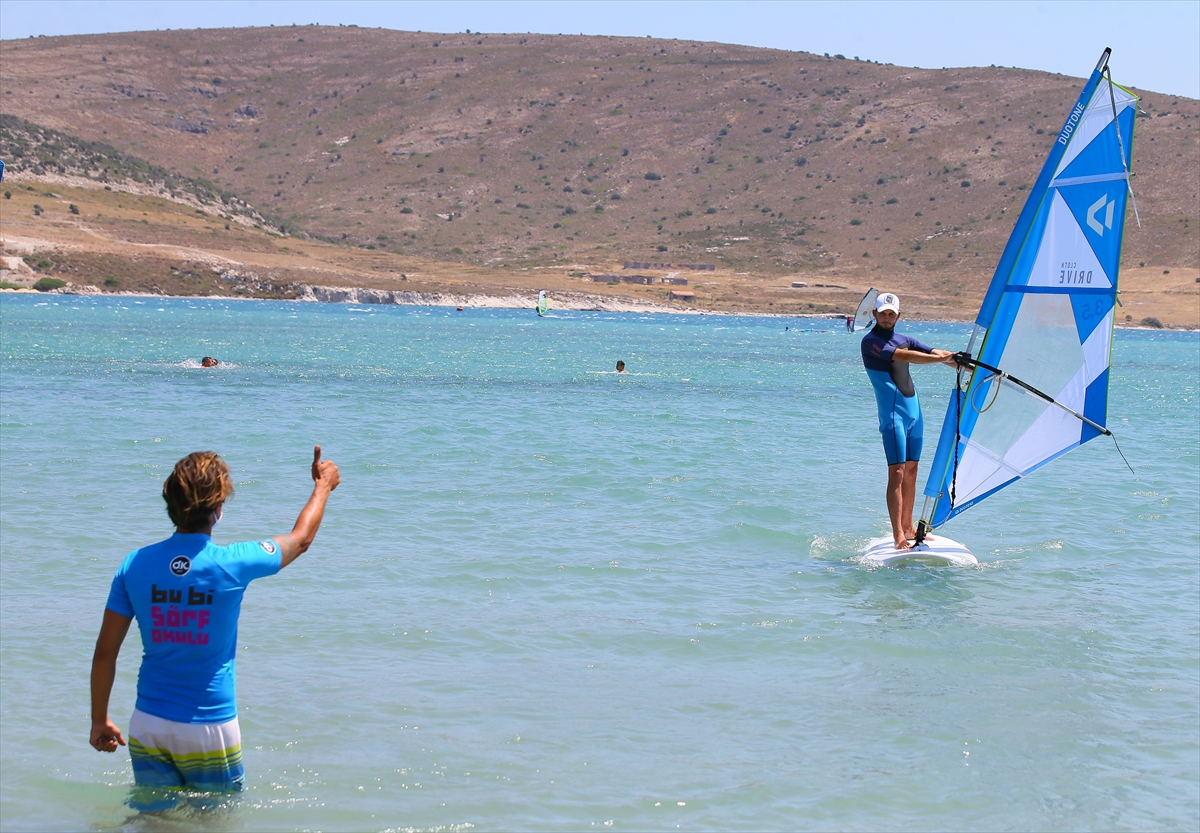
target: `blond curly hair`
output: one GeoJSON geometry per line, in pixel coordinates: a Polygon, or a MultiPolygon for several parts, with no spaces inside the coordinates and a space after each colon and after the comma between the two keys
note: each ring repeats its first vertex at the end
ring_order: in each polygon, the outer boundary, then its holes
{"type": "Polygon", "coordinates": [[[233,496],[234,489],[227,464],[213,451],[201,451],[190,454],[176,463],[173,471],[164,482],[162,494],[167,506],[168,516],[180,531],[193,532],[207,527],[211,516],[221,505],[233,496]]]}

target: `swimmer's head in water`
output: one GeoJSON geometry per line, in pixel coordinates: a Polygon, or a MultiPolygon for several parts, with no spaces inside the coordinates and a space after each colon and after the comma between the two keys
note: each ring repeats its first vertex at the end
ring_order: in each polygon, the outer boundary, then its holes
{"type": "Polygon", "coordinates": [[[214,358],[209,356],[204,356],[201,362],[201,367],[213,367],[218,365],[218,361],[214,358]]]}
{"type": "Polygon", "coordinates": [[[208,525],[213,514],[219,512],[223,503],[233,496],[234,489],[227,464],[213,451],[193,452],[178,462],[164,483],[162,493],[171,520],[181,531],[190,532],[201,529],[208,525]]]}
{"type": "Polygon", "coordinates": [[[625,372],[625,363],[621,360],[616,361],[616,372],[625,372]]]}

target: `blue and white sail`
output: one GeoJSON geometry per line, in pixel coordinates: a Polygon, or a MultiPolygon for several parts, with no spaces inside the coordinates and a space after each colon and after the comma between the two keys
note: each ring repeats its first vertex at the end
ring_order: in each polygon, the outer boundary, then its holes
{"type": "Polygon", "coordinates": [[[1107,73],[1107,49],[1065,122],[1017,221],[982,304],[967,353],[972,354],[980,335],[979,352],[958,375],[925,492],[927,499],[921,521],[922,529],[936,528],[945,521],[1097,435],[1105,434],[1111,345],[1126,206],[1131,196],[1129,178],[1137,97],[1113,83],[1107,73]]]}

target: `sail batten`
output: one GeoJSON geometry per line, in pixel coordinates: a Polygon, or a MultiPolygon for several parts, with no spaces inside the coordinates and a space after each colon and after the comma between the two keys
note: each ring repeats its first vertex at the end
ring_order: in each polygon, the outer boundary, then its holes
{"type": "Polygon", "coordinates": [[[1109,367],[1121,248],[1127,206],[1136,96],[1106,78],[1107,51],[1070,112],[1021,211],[976,318],[977,332],[982,334],[973,370],[960,370],[925,491],[924,528],[932,528],[1092,438],[1106,432],[1109,367]]]}

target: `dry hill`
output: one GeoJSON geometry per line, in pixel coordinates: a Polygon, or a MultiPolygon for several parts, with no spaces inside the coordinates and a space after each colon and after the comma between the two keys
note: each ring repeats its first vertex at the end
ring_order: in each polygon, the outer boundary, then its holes
{"type": "MultiPolygon", "coordinates": [[[[716,272],[681,272],[705,307],[732,309],[827,309],[844,305],[864,285],[883,284],[909,292],[925,314],[966,315],[977,304],[1023,200],[1081,83],[1077,78],[1002,68],[916,70],[842,58],[687,41],[566,36],[442,35],[312,26],[47,38],[2,42],[2,112],[87,142],[101,142],[224,199],[218,210],[291,235],[390,254],[397,276],[411,257],[468,267],[485,284],[519,286],[515,271],[534,268],[547,284],[584,286],[569,273],[620,274],[623,262],[712,263],[716,272]],[[806,299],[790,289],[791,279],[848,287],[806,299]]],[[[1141,229],[1129,221],[1124,288],[1155,297],[1150,307],[1183,310],[1163,320],[1200,324],[1195,220],[1200,190],[1200,102],[1141,92],[1143,99],[1134,161],[1141,229]]],[[[120,170],[74,170],[36,147],[9,161],[16,177],[81,173],[93,179],[124,176],[120,170]]]]}

